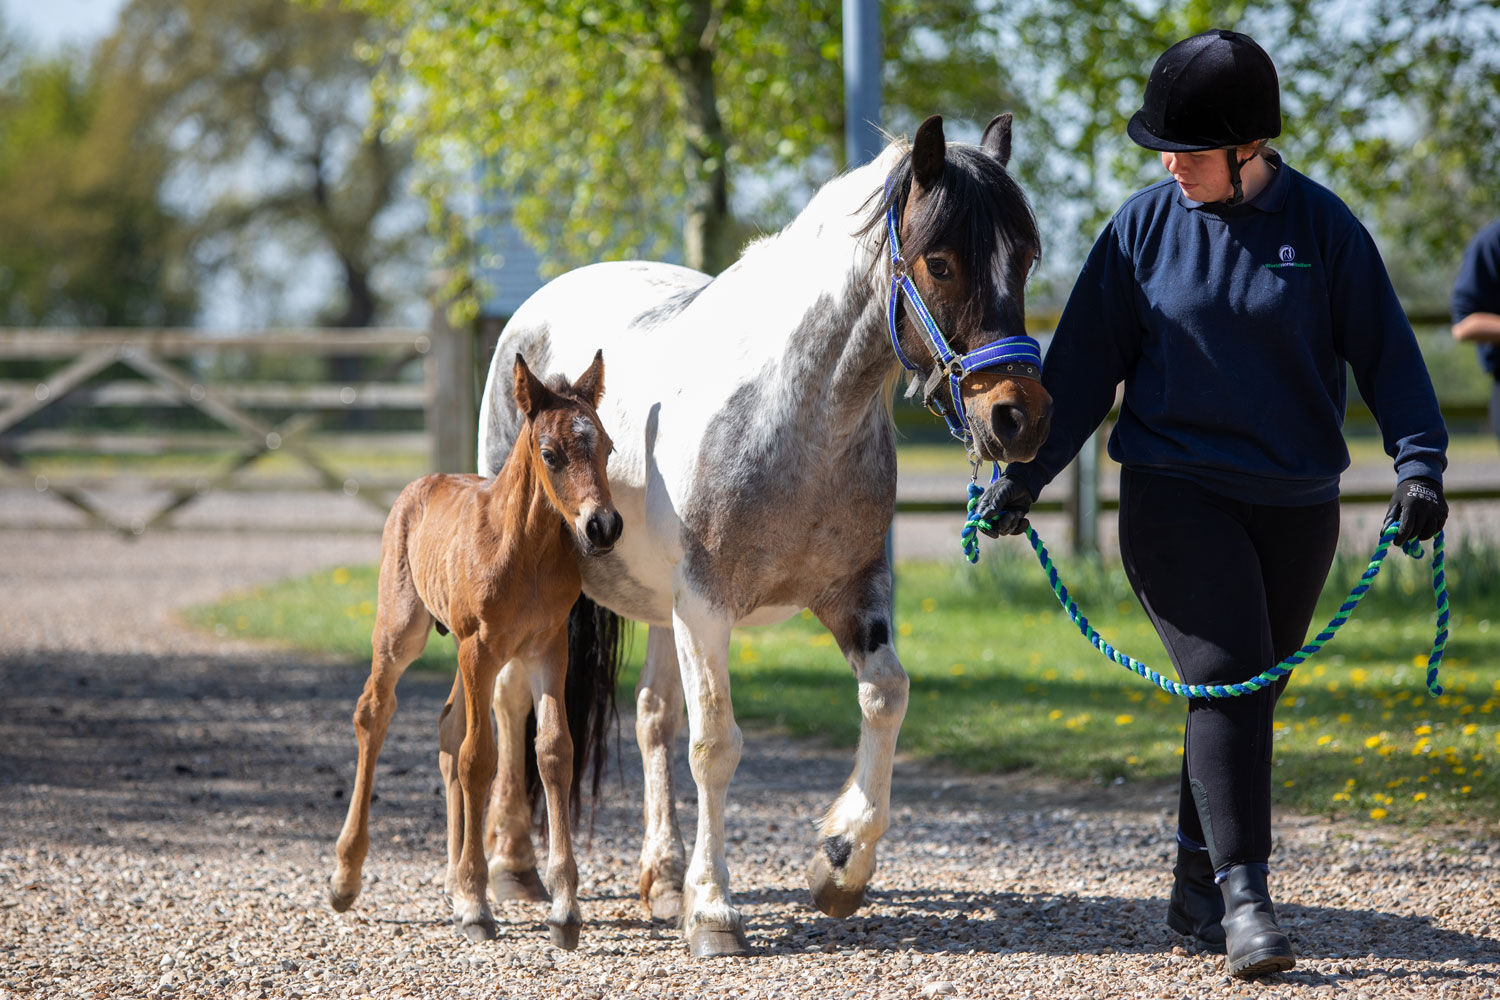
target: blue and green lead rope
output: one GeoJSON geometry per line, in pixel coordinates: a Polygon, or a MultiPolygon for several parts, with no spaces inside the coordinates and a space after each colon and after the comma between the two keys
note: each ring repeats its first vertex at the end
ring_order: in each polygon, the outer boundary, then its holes
{"type": "MultiPolygon", "coordinates": [[[[1384,528],[1366,570],[1324,630],[1295,653],[1248,681],[1230,684],[1186,685],[1165,677],[1139,661],[1115,649],[1092,628],[1064,587],[1047,551],[1034,529],[1028,525],[1025,533],[1062,608],[1089,642],[1109,659],[1138,674],[1166,692],[1188,698],[1213,698],[1245,695],[1274,684],[1319,651],[1348,620],[1373,583],[1398,528],[1393,524],[1384,528]]],[[[1448,638],[1449,607],[1444,571],[1444,536],[1441,530],[1432,539],[1432,586],[1436,609],[1435,637],[1427,664],[1426,687],[1434,697],[1444,692],[1437,679],[1448,638]]],[[[961,533],[963,551],[970,564],[978,561],[978,530],[991,527],[987,521],[974,518],[973,511],[984,490],[972,481],[969,486],[968,517],[961,533]]],[[[1409,541],[1403,548],[1410,557],[1420,558],[1423,553],[1420,544],[1409,541]]]]}

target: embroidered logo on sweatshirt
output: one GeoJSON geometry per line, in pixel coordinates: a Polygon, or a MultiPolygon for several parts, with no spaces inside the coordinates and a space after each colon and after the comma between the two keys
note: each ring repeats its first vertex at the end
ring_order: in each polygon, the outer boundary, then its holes
{"type": "Polygon", "coordinates": [[[1293,268],[1310,268],[1311,264],[1296,261],[1296,249],[1289,244],[1281,246],[1278,252],[1279,262],[1266,263],[1265,267],[1270,269],[1293,268]]]}

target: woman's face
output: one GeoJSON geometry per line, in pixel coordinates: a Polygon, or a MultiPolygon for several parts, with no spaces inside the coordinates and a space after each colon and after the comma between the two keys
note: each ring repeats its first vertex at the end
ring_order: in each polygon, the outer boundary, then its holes
{"type": "Polygon", "coordinates": [[[1218,202],[1227,200],[1233,194],[1226,155],[1221,148],[1195,152],[1164,152],[1160,154],[1163,167],[1170,173],[1184,196],[1196,202],[1218,202]]]}

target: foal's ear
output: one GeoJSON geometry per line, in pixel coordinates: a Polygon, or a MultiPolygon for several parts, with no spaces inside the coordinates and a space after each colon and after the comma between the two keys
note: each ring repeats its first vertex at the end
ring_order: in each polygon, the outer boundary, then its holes
{"type": "Polygon", "coordinates": [[[591,405],[597,410],[604,391],[604,368],[601,348],[597,352],[590,366],[574,383],[573,388],[577,395],[589,401],[591,405]]]}
{"type": "Polygon", "coordinates": [[[513,373],[513,390],[514,398],[519,409],[528,420],[533,418],[538,411],[548,404],[554,393],[539,379],[535,376],[527,365],[522,355],[518,352],[515,358],[513,373]]]}
{"type": "Polygon", "coordinates": [[[1011,151],[1012,114],[1008,112],[996,116],[985,129],[980,142],[981,148],[997,158],[1002,166],[1007,166],[1011,151]]]}
{"type": "Polygon", "coordinates": [[[934,187],[941,178],[946,156],[946,143],[940,115],[933,115],[925,120],[917,130],[913,144],[912,155],[913,180],[917,186],[925,190],[934,187]]]}

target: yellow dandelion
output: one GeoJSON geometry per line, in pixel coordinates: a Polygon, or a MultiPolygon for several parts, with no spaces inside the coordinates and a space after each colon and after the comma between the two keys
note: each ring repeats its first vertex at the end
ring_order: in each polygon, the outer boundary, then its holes
{"type": "Polygon", "coordinates": [[[1364,757],[1361,755],[1353,758],[1352,762],[1356,765],[1360,765],[1364,763],[1364,757]]]}
{"type": "Polygon", "coordinates": [[[1414,666],[1420,669],[1424,669],[1428,666],[1429,658],[1428,654],[1418,654],[1413,657],[1412,662],[1414,666]]]}
{"type": "Polygon", "coordinates": [[[1352,721],[1352,715],[1349,713],[1342,713],[1337,716],[1337,722],[1342,725],[1349,725],[1352,721]]]}
{"type": "Polygon", "coordinates": [[[1333,737],[1327,734],[1323,734],[1318,737],[1316,742],[1317,746],[1325,746],[1329,744],[1333,741],[1333,737]]]}
{"type": "Polygon", "coordinates": [[[1120,714],[1115,717],[1115,724],[1118,726],[1124,726],[1132,724],[1134,721],[1134,716],[1129,714],[1120,714]]]}
{"type": "Polygon", "coordinates": [[[1289,779],[1283,782],[1283,787],[1290,788],[1294,786],[1294,779],[1289,779]]]}
{"type": "Polygon", "coordinates": [[[1366,682],[1369,676],[1368,671],[1362,668],[1356,668],[1350,671],[1350,681],[1356,684],[1362,684],[1366,682]]]}
{"type": "Polygon", "coordinates": [[[1377,821],[1384,819],[1387,815],[1387,809],[1377,807],[1371,810],[1369,814],[1370,818],[1377,821]]]}
{"type": "Polygon", "coordinates": [[[1048,720],[1055,721],[1062,718],[1063,714],[1062,710],[1058,709],[1053,709],[1048,716],[1048,720]]]}
{"type": "Polygon", "coordinates": [[[1470,723],[1463,727],[1463,735],[1467,736],[1471,736],[1476,733],[1478,728],[1476,724],[1470,723]]]}
{"type": "Polygon", "coordinates": [[[937,602],[934,598],[929,597],[922,599],[920,607],[923,612],[931,612],[935,610],[937,606],[937,602]]]}
{"type": "Polygon", "coordinates": [[[1364,746],[1367,748],[1373,748],[1377,747],[1382,743],[1383,735],[1381,736],[1369,736],[1364,742],[1364,746]]]}
{"type": "Polygon", "coordinates": [[[1412,800],[1416,802],[1424,801],[1427,797],[1427,793],[1422,791],[1413,793],[1412,800]]]}
{"type": "Polygon", "coordinates": [[[1134,755],[1131,755],[1126,758],[1127,765],[1136,765],[1140,762],[1138,757],[1134,755]]]}
{"type": "Polygon", "coordinates": [[[345,585],[349,583],[351,579],[350,571],[344,567],[338,567],[332,573],[332,582],[337,585],[345,585]]]}
{"type": "Polygon", "coordinates": [[[1413,730],[1415,736],[1425,736],[1430,735],[1433,731],[1432,726],[1424,724],[1417,727],[1413,730]]]}
{"type": "Polygon", "coordinates": [[[815,647],[827,647],[833,645],[834,641],[833,636],[827,632],[814,635],[810,640],[810,644],[815,647]]]}
{"type": "Polygon", "coordinates": [[[1460,793],[1466,795],[1470,794],[1472,790],[1472,786],[1468,785],[1465,785],[1460,788],[1460,793]]]}
{"type": "Polygon", "coordinates": [[[950,668],[950,674],[954,676],[961,676],[965,674],[966,670],[966,665],[962,663],[955,663],[950,668]]]}
{"type": "Polygon", "coordinates": [[[897,631],[899,635],[905,637],[911,636],[913,632],[913,628],[911,624],[907,622],[903,622],[899,624],[897,631]]]}

